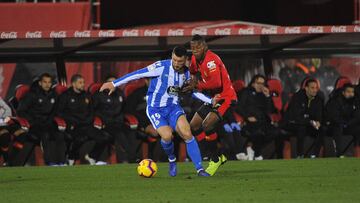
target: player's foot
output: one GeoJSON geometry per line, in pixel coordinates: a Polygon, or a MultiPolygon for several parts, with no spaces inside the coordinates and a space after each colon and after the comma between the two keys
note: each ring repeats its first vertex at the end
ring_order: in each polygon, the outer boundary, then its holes
{"type": "Polygon", "coordinates": [[[221,161],[221,165],[225,164],[227,161],[227,157],[223,154],[219,157],[221,161]]]}
{"type": "Polygon", "coordinates": [[[257,157],[255,157],[255,160],[259,161],[263,160],[263,156],[261,155],[257,157]]]}
{"type": "Polygon", "coordinates": [[[169,162],[169,175],[173,177],[175,177],[177,174],[177,170],[176,161],[172,162],[169,162]]]}
{"type": "Polygon", "coordinates": [[[49,166],[56,166],[54,167],[59,166],[58,164],[53,162],[49,162],[48,165],[49,166]]]}
{"type": "Polygon", "coordinates": [[[95,165],[100,166],[107,165],[107,162],[101,161],[97,161],[95,165]]]}
{"type": "Polygon", "coordinates": [[[75,160],[73,159],[69,159],[68,161],[68,165],[71,166],[73,166],[75,164],[75,160]]]}
{"type": "Polygon", "coordinates": [[[209,165],[205,171],[209,174],[211,175],[209,176],[213,176],[221,165],[222,163],[221,157],[220,156],[217,162],[215,162],[211,160],[209,163],[209,165]]]}
{"type": "Polygon", "coordinates": [[[96,163],[95,159],[91,158],[87,153],[84,157],[84,159],[88,161],[90,165],[95,165],[96,163]]]}
{"type": "Polygon", "coordinates": [[[248,156],[244,153],[240,153],[236,154],[237,161],[238,160],[244,161],[248,160],[248,156]]]}
{"type": "Polygon", "coordinates": [[[200,169],[200,171],[199,169],[197,173],[199,177],[200,176],[207,177],[211,175],[204,170],[205,169],[200,169]]]}
{"type": "Polygon", "coordinates": [[[250,161],[254,160],[255,153],[253,149],[249,146],[248,148],[247,146],[247,152],[249,162],[250,161]]]}

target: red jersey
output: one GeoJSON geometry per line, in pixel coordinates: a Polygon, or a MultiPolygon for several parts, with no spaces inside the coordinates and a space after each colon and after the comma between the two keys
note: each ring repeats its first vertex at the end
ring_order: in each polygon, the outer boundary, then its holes
{"type": "Polygon", "coordinates": [[[212,52],[213,51],[208,50],[205,55],[204,59],[201,63],[197,63],[195,58],[193,55],[191,59],[190,72],[191,74],[195,74],[198,72],[200,72],[202,80],[198,82],[197,89],[202,90],[207,90],[213,94],[219,94],[221,99],[232,100],[237,100],[236,93],[232,85],[229,75],[225,66],[219,56],[212,52]]]}

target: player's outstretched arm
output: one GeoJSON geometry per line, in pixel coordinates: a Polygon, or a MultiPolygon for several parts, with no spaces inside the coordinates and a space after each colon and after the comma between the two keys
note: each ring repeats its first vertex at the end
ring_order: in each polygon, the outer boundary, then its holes
{"type": "Polygon", "coordinates": [[[115,87],[117,87],[127,83],[131,81],[143,78],[152,77],[156,77],[160,75],[161,74],[164,67],[162,66],[157,66],[156,64],[152,64],[147,67],[143,68],[125,75],[111,82],[104,83],[100,89],[100,93],[101,92],[107,89],[109,90],[109,94],[111,94],[115,89],[115,87]]]}
{"type": "Polygon", "coordinates": [[[210,104],[212,104],[212,99],[204,94],[199,92],[193,92],[192,95],[192,97],[204,102],[210,104]]]}

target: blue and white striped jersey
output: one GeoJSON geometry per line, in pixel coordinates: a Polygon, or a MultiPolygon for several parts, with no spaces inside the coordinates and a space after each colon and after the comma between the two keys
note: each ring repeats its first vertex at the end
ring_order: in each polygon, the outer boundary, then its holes
{"type": "MultiPolygon", "coordinates": [[[[172,59],[158,61],[146,67],[133,72],[128,74],[113,81],[113,85],[116,87],[127,83],[133,80],[144,78],[151,78],[147,94],[147,102],[148,106],[155,107],[164,107],[169,106],[172,104],[178,104],[179,100],[178,95],[179,91],[186,81],[190,79],[190,73],[188,69],[187,69],[182,73],[175,71],[172,66],[172,59]]],[[[211,103],[211,99],[203,94],[198,92],[193,92],[193,97],[198,99],[206,103],[211,103]]]]}

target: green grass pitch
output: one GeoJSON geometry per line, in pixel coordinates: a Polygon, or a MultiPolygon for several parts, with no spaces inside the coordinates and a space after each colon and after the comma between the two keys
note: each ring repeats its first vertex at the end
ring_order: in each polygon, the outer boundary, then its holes
{"type": "Polygon", "coordinates": [[[155,177],[147,179],[138,176],[136,170],[137,164],[122,164],[106,166],[45,167],[0,168],[0,202],[86,202],[180,202],[184,203],[201,202],[217,202],[221,203],[232,202],[360,202],[360,159],[348,158],[344,159],[318,159],[254,161],[250,162],[230,161],[221,167],[216,175],[212,177],[197,177],[191,163],[178,163],[178,176],[173,178],[168,176],[166,163],[158,164],[159,169],[155,177]]]}

